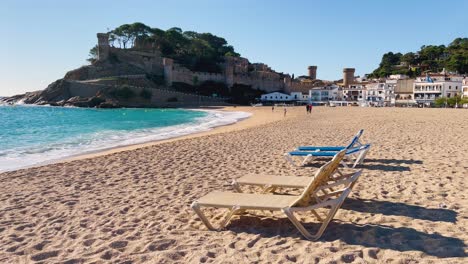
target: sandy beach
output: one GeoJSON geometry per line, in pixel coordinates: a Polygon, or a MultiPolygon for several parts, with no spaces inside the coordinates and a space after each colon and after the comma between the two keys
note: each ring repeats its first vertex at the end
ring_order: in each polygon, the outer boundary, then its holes
{"type": "MultiPolygon", "coordinates": [[[[102,153],[78,157],[59,163],[0,174],[0,263],[278,263],[466,263],[468,238],[468,196],[466,178],[468,174],[468,111],[457,109],[426,109],[406,108],[314,107],[312,115],[307,115],[304,107],[288,108],[287,116],[283,118],[283,107],[272,112],[270,107],[238,107],[226,110],[251,111],[253,116],[236,124],[181,138],[112,150],[102,153]],[[364,173],[341,209],[320,240],[313,242],[304,239],[287,218],[279,214],[255,211],[235,217],[224,232],[208,231],[189,206],[194,200],[214,190],[231,191],[231,179],[250,174],[311,176],[323,162],[304,167],[293,167],[283,159],[282,154],[300,145],[343,145],[360,129],[365,129],[362,141],[372,143],[372,148],[363,165],[364,173]]],[[[316,221],[311,213],[302,219],[313,229],[316,221]]],[[[220,219],[223,211],[210,211],[208,216],[220,219]]]]}

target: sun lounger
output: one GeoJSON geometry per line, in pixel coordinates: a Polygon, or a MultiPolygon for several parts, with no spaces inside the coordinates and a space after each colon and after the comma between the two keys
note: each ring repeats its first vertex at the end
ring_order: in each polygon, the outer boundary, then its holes
{"type": "MultiPolygon", "coordinates": [[[[233,180],[232,185],[234,189],[238,192],[243,192],[240,186],[255,186],[263,188],[262,189],[261,193],[273,192],[278,188],[297,188],[302,189],[306,187],[312,178],[308,176],[299,177],[295,176],[281,176],[259,175],[247,175],[240,178],[233,180]]],[[[342,150],[335,155],[332,160],[330,165],[331,167],[331,174],[329,178],[329,182],[343,179],[348,176],[352,176],[349,174],[345,175],[340,171],[339,166],[344,157],[346,150],[342,150]]]]}
{"type": "MultiPolygon", "coordinates": [[[[304,157],[303,162],[302,160],[301,166],[306,164],[315,158],[319,157],[323,158],[332,157],[336,155],[338,151],[293,151],[284,154],[285,159],[293,165],[296,166],[296,164],[293,159],[293,157],[304,157]]],[[[353,168],[359,164],[363,164],[362,163],[365,157],[370,148],[371,144],[367,144],[360,146],[351,148],[346,150],[345,159],[353,163],[351,167],[353,168]]],[[[350,167],[342,160],[341,164],[346,167],[350,167]]]]}
{"type": "Polygon", "coordinates": [[[361,171],[356,172],[353,176],[347,179],[330,184],[327,184],[327,180],[332,172],[331,161],[320,168],[304,190],[300,196],[288,195],[255,194],[224,192],[213,192],[193,202],[192,208],[206,226],[211,230],[219,230],[225,227],[233,216],[240,211],[260,210],[282,211],[305,238],[312,240],[316,240],[323,234],[328,224],[332,219],[350,192],[350,188],[360,175],[361,171]],[[311,211],[322,223],[317,232],[313,235],[296,219],[294,212],[311,211]],[[205,215],[201,209],[202,207],[225,208],[229,210],[226,216],[217,229],[214,227],[205,215]],[[330,208],[325,218],[323,218],[315,211],[320,208],[330,208]],[[342,186],[342,188],[332,192],[324,191],[332,188],[336,188],[342,186]]]}
{"type": "Polygon", "coordinates": [[[346,146],[301,146],[297,148],[297,150],[302,151],[340,151],[340,150],[352,148],[357,146],[361,146],[363,145],[359,140],[364,131],[362,128],[353,138],[351,142],[346,146]]]}

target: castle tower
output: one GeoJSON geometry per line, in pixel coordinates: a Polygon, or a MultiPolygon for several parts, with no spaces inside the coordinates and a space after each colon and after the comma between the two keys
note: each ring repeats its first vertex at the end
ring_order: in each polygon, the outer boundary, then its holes
{"type": "Polygon", "coordinates": [[[317,66],[309,66],[308,69],[308,75],[310,79],[315,80],[316,78],[317,66]]]}
{"type": "Polygon", "coordinates": [[[109,56],[110,47],[109,44],[109,34],[107,33],[99,33],[97,34],[98,42],[98,61],[102,61],[106,60],[109,56]]]}
{"type": "Polygon", "coordinates": [[[355,69],[353,68],[344,68],[343,71],[343,86],[346,87],[350,84],[354,83],[354,77],[355,69]]]}

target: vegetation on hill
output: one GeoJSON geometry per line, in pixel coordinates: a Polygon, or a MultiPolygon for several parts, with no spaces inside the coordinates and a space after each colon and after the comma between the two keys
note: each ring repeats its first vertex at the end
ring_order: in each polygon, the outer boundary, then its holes
{"type": "MultiPolygon", "coordinates": [[[[124,24],[108,32],[110,45],[116,47],[127,49],[158,49],[162,54],[162,56],[174,59],[178,63],[194,71],[215,72],[222,72],[218,64],[224,61],[224,56],[240,56],[240,54],[235,52],[234,48],[228,44],[224,38],[216,36],[210,33],[199,33],[192,31],[182,31],[182,29],[175,27],[165,30],[157,28],[152,28],[142,23],[124,24]]],[[[90,59],[95,58],[97,50],[95,46],[90,52],[90,59]]]]}
{"type": "Polygon", "coordinates": [[[439,72],[444,68],[449,71],[457,72],[460,74],[464,74],[468,73],[468,38],[457,38],[447,46],[443,45],[435,46],[436,45],[422,46],[420,50],[415,53],[413,52],[409,52],[405,54],[389,52],[384,54],[378,68],[373,71],[368,77],[385,77],[392,74],[405,74],[411,77],[421,75],[424,71],[439,72]]]}

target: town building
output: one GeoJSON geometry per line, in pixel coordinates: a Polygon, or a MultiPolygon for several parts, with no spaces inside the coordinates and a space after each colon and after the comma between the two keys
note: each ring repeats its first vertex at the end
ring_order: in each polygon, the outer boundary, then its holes
{"type": "Polygon", "coordinates": [[[342,91],[343,95],[343,100],[348,101],[357,101],[355,102],[361,101],[365,101],[366,99],[367,94],[366,85],[368,83],[355,83],[342,88],[344,89],[342,91]]]}
{"type": "Polygon", "coordinates": [[[260,100],[263,102],[296,102],[307,103],[309,100],[309,96],[300,92],[293,92],[290,94],[288,94],[280,92],[271,92],[273,93],[263,94],[261,95],[260,100]]]}
{"type": "Polygon", "coordinates": [[[459,76],[442,74],[428,74],[424,77],[417,77],[413,85],[413,97],[416,102],[420,104],[422,103],[427,104],[433,104],[436,99],[442,97],[446,97],[448,98],[463,94],[462,93],[462,83],[463,77],[459,76]]]}
{"type": "Polygon", "coordinates": [[[468,98],[468,77],[467,77],[463,79],[462,84],[462,95],[461,93],[462,98],[468,98]]]}
{"type": "Polygon", "coordinates": [[[329,103],[327,102],[332,101],[341,100],[341,91],[340,87],[334,84],[332,84],[321,87],[312,88],[309,92],[309,96],[310,102],[325,103],[329,103]]]}
{"type": "Polygon", "coordinates": [[[377,106],[390,106],[395,104],[395,96],[394,92],[396,84],[396,80],[387,80],[383,82],[370,83],[366,85],[366,101],[372,105],[377,106]]]}
{"type": "Polygon", "coordinates": [[[405,105],[414,104],[415,102],[413,96],[413,89],[414,79],[399,79],[395,80],[392,80],[397,82],[394,88],[395,100],[396,105],[405,105]]]}

